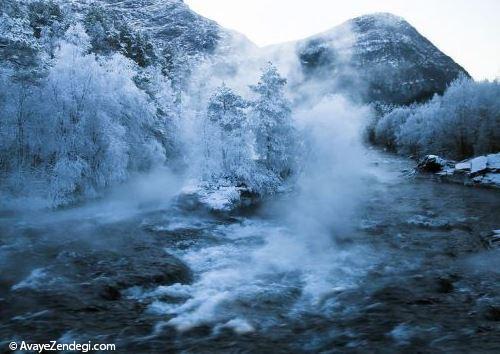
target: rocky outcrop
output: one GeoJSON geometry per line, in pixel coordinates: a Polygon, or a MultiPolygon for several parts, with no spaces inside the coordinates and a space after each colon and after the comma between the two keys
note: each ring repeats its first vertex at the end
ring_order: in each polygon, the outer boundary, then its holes
{"type": "MultiPolygon", "coordinates": [[[[303,74],[304,82],[315,81],[316,87],[328,93],[343,91],[366,102],[380,102],[394,104],[405,104],[424,101],[436,94],[442,94],[447,86],[460,75],[470,76],[465,70],[437,48],[404,19],[387,13],[380,13],[354,18],[326,32],[310,37],[295,44],[296,51],[303,74]]],[[[281,46],[276,46],[276,52],[281,51],[281,46]]]]}
{"type": "Polygon", "coordinates": [[[436,173],[441,171],[448,167],[454,166],[451,162],[439,157],[440,156],[434,155],[427,155],[422,159],[420,160],[417,166],[418,169],[423,172],[427,172],[436,173]]]}
{"type": "Polygon", "coordinates": [[[442,179],[447,181],[458,182],[470,185],[474,185],[497,188],[500,188],[500,153],[477,157],[459,162],[444,159],[435,155],[428,155],[421,159],[417,166],[417,170],[421,172],[433,173],[442,179]]]}

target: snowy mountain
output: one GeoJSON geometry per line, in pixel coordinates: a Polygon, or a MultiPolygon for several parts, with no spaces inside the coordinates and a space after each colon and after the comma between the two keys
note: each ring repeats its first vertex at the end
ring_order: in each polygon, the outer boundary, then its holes
{"type": "MultiPolygon", "coordinates": [[[[277,192],[296,171],[301,153],[291,117],[298,111],[312,111],[310,106],[331,93],[342,93],[359,101],[403,104],[423,100],[443,91],[459,75],[466,72],[421,35],[403,19],[387,14],[363,16],[349,21],[327,32],[296,42],[259,49],[242,35],[226,29],[194,12],[181,0],[11,0],[0,2],[0,184],[8,193],[22,198],[27,196],[39,198],[40,204],[56,207],[100,196],[104,190],[128,181],[133,176],[166,166],[183,171],[216,190],[222,186],[264,194],[277,192]],[[276,64],[262,67],[269,59],[276,64]]],[[[485,153],[491,152],[493,138],[482,139],[485,153]]],[[[485,123],[481,131],[492,131],[485,123]]]]}
{"type": "Polygon", "coordinates": [[[70,1],[54,0],[14,0],[0,2],[1,17],[0,30],[0,59],[15,65],[24,67],[36,64],[36,56],[46,49],[46,42],[58,40],[70,26],[79,23],[83,24],[87,34],[91,37],[92,51],[98,54],[110,55],[117,52],[135,61],[139,66],[160,65],[169,78],[176,81],[185,81],[191,68],[207,57],[215,54],[222,55],[230,54],[236,47],[254,46],[243,35],[223,28],[213,21],[196,14],[181,0],[74,0],[70,1]]]}
{"type": "MultiPolygon", "coordinates": [[[[254,54],[256,48],[250,41],[240,34],[224,29],[215,22],[196,14],[181,0],[112,0],[30,1],[1,2],[4,36],[0,36],[0,58],[23,64],[34,64],[33,55],[41,48],[35,37],[50,31],[48,38],[58,37],[76,19],[82,21],[92,39],[93,50],[100,54],[119,52],[144,67],[151,64],[160,65],[173,81],[186,82],[193,67],[209,56],[228,57],[224,64],[230,66],[238,54],[242,57],[251,50],[254,54]]],[[[326,32],[299,41],[260,49],[260,55],[263,59],[276,61],[281,70],[288,71],[279,64],[290,62],[289,56],[294,56],[301,75],[288,74],[291,85],[301,87],[306,91],[311,89],[308,83],[314,82],[315,89],[319,87],[326,92],[344,91],[365,101],[378,101],[401,104],[429,99],[435,93],[442,93],[449,83],[462,74],[468,76],[467,72],[450,58],[444,54],[402,18],[389,14],[382,13],[363,16],[350,20],[326,32]]]]}
{"type": "MultiPolygon", "coordinates": [[[[386,13],[379,13],[354,18],[328,31],[297,42],[293,44],[306,82],[313,80],[322,82],[327,91],[341,90],[360,95],[364,101],[380,101],[389,103],[402,104],[429,99],[435,93],[442,93],[449,84],[461,74],[469,76],[464,69],[443,53],[406,21],[402,18],[386,13]]],[[[277,45],[274,50],[280,51],[282,47],[277,45]]]]}
{"type": "Polygon", "coordinates": [[[126,23],[130,28],[144,36],[155,46],[156,61],[164,61],[163,65],[171,72],[170,76],[172,80],[186,82],[193,68],[209,57],[231,57],[236,51],[256,48],[246,37],[236,32],[221,27],[214,21],[206,18],[194,12],[181,0],[99,0],[91,2],[95,5],[100,2],[109,13],[118,21],[126,23]]]}

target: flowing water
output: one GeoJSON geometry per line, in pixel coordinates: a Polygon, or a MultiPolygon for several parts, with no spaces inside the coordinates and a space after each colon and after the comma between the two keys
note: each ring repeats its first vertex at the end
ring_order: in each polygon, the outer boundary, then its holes
{"type": "Polygon", "coordinates": [[[341,183],[325,189],[320,202],[315,194],[302,206],[293,195],[238,215],[216,215],[183,207],[171,202],[138,205],[131,208],[112,202],[47,213],[23,213],[3,212],[0,217],[0,346],[3,351],[11,340],[46,343],[52,340],[117,344],[117,352],[253,353],[348,352],[498,352],[500,345],[500,252],[485,248],[482,236],[500,227],[500,192],[439,183],[428,178],[408,175],[412,163],[406,159],[371,151],[370,178],[363,179],[363,191],[350,200],[341,183]],[[344,195],[334,208],[329,208],[329,193],[344,195]]]}

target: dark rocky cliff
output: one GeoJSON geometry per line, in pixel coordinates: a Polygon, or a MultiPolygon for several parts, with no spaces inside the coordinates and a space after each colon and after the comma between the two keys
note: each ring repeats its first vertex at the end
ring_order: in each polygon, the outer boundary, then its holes
{"type": "Polygon", "coordinates": [[[449,84],[461,74],[468,76],[467,72],[449,57],[443,53],[405,20],[392,14],[381,13],[354,18],[331,30],[296,43],[296,51],[306,81],[314,79],[323,82],[328,90],[330,80],[332,90],[345,90],[351,92],[357,92],[364,101],[379,101],[387,103],[402,104],[425,100],[437,93],[442,93],[449,84]]]}

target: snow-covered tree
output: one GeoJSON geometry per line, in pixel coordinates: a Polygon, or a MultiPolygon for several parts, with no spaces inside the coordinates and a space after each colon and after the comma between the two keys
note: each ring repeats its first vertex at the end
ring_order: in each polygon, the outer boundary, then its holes
{"type": "Polygon", "coordinates": [[[374,129],[374,139],[375,143],[385,146],[391,150],[396,150],[396,139],[403,125],[411,114],[413,109],[410,105],[410,107],[398,107],[381,117],[374,129]]]}
{"type": "Polygon", "coordinates": [[[475,82],[468,78],[462,77],[452,83],[442,96],[436,96],[426,103],[409,107],[396,108],[379,120],[375,129],[375,141],[391,148],[396,147],[399,152],[417,156],[425,154],[438,154],[451,158],[460,160],[471,156],[500,151],[500,83],[496,81],[475,82]]]}
{"type": "MultiPolygon", "coordinates": [[[[160,95],[161,88],[150,95],[139,88],[135,81],[139,69],[136,64],[119,54],[104,58],[100,58],[86,52],[88,45],[86,35],[81,26],[68,30],[67,40],[60,41],[54,54],[54,62],[43,79],[35,85],[7,77],[1,80],[2,89],[8,87],[4,94],[0,106],[0,161],[2,185],[16,193],[23,193],[24,186],[30,186],[32,195],[39,193],[52,201],[52,205],[66,204],[75,200],[94,196],[102,189],[124,181],[131,172],[147,170],[164,162],[166,154],[159,138],[162,129],[166,131],[168,122],[163,119],[155,95],[160,95]],[[34,185],[39,185],[41,190],[35,191],[34,185]]],[[[162,99],[168,99],[168,95],[162,95],[162,99]]]]}
{"type": "Polygon", "coordinates": [[[252,105],[252,127],[254,132],[256,145],[255,147],[259,161],[266,169],[282,179],[290,175],[293,170],[295,157],[297,153],[295,143],[296,142],[295,131],[292,120],[290,103],[285,96],[285,91],[286,79],[281,77],[276,67],[269,62],[268,65],[262,70],[262,74],[258,83],[250,87],[252,91],[256,94],[256,98],[252,105]]]}
{"type": "Polygon", "coordinates": [[[118,18],[110,13],[102,6],[96,5],[92,5],[85,16],[84,23],[91,40],[92,51],[99,54],[108,54],[118,52],[137,63],[141,67],[146,67],[156,62],[161,62],[157,56],[155,47],[148,36],[135,30],[122,19],[118,18]]]}
{"type": "Polygon", "coordinates": [[[211,174],[219,175],[239,183],[245,183],[251,168],[251,152],[249,144],[249,133],[246,109],[248,104],[244,99],[224,84],[218,87],[209,100],[207,110],[207,120],[204,129],[204,140],[206,156],[207,160],[210,164],[207,168],[211,174]]]}

